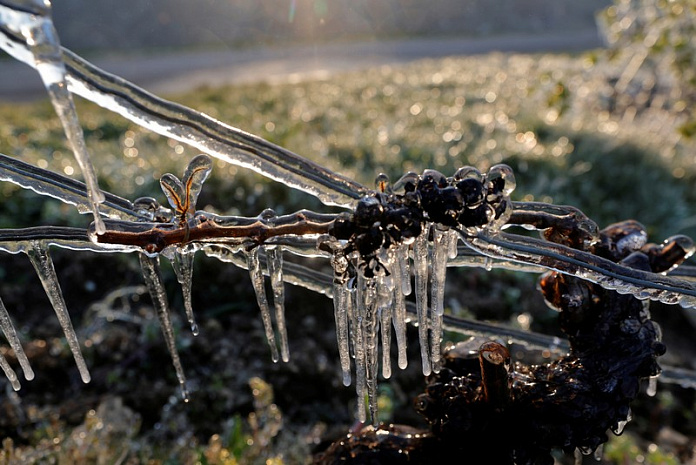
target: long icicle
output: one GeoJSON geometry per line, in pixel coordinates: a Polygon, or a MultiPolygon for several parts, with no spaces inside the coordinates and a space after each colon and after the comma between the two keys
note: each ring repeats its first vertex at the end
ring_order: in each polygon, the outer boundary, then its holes
{"type": "Polygon", "coordinates": [[[30,365],[27,357],[24,351],[8,312],[1,298],[0,301],[0,327],[14,352],[23,371],[25,380],[32,380],[34,377],[34,372],[30,365]]]}
{"type": "Polygon", "coordinates": [[[380,329],[382,354],[382,374],[385,379],[391,378],[391,325],[393,309],[393,296],[394,285],[390,286],[386,281],[391,280],[391,276],[379,278],[377,284],[378,314],[380,321],[379,325],[380,329]]]}
{"type": "Polygon", "coordinates": [[[275,247],[267,246],[265,250],[267,258],[267,266],[273,293],[273,300],[275,311],[276,323],[280,341],[280,351],[281,359],[285,362],[289,362],[289,348],[287,330],[285,319],[285,291],[283,277],[283,252],[281,246],[275,247]]]}
{"type": "Polygon", "coordinates": [[[349,386],[351,382],[351,372],[349,342],[348,312],[351,301],[344,274],[347,260],[341,255],[334,255],[331,260],[334,271],[333,286],[333,299],[337,341],[342,372],[342,379],[344,386],[349,386]]]}
{"type": "Polygon", "coordinates": [[[358,272],[358,287],[357,285],[359,312],[362,316],[362,329],[364,345],[365,359],[365,383],[367,390],[368,406],[373,424],[377,424],[378,419],[377,412],[377,385],[378,351],[377,330],[379,326],[377,311],[377,283],[375,278],[366,278],[363,273],[358,272]]]}
{"type": "Polygon", "coordinates": [[[81,352],[80,345],[69,315],[58,280],[53,263],[46,247],[40,241],[32,241],[30,246],[25,251],[36,271],[46,294],[49,299],[58,318],[79,371],[81,378],[84,383],[89,383],[91,379],[86,363],[81,352]]]}
{"type": "Polygon", "coordinates": [[[432,370],[429,349],[429,326],[428,303],[427,287],[428,283],[428,241],[429,225],[425,225],[422,233],[415,239],[413,253],[413,264],[415,279],[415,289],[419,338],[422,362],[422,371],[425,376],[429,376],[432,370]]]}
{"type": "Polygon", "coordinates": [[[407,352],[406,325],[406,313],[405,290],[410,294],[411,290],[409,269],[408,265],[409,253],[408,245],[399,245],[395,252],[395,265],[393,268],[393,280],[394,284],[393,293],[393,304],[392,319],[396,337],[397,351],[397,363],[400,369],[406,369],[408,362],[407,352]],[[408,289],[404,290],[403,282],[408,280],[409,284],[408,289]]]}
{"type": "Polygon", "coordinates": [[[140,252],[139,256],[143,277],[147,286],[161,326],[166,344],[170,354],[181,389],[181,394],[184,401],[188,403],[189,397],[185,375],[183,369],[177,350],[167,297],[159,267],[159,261],[158,257],[150,257],[140,252]]]}
{"type": "Polygon", "coordinates": [[[451,249],[450,232],[436,226],[432,228],[433,230],[433,243],[431,293],[431,330],[430,334],[431,346],[431,362],[433,371],[438,373],[440,360],[442,331],[442,317],[444,313],[444,300],[445,282],[447,266],[447,259],[451,249]]]}
{"type": "Polygon", "coordinates": [[[192,305],[192,290],[193,268],[195,252],[182,247],[175,249],[174,259],[172,262],[173,268],[177,277],[178,282],[181,284],[185,310],[188,322],[193,335],[196,336],[200,333],[195,318],[192,305]]]}
{"type": "Polygon", "coordinates": [[[278,362],[280,358],[272,322],[271,313],[265,289],[265,282],[259,259],[259,247],[255,247],[246,252],[248,269],[253,287],[255,292],[258,305],[260,309],[263,323],[268,344],[270,348],[273,362],[278,362]]]}
{"type": "Polygon", "coordinates": [[[363,327],[364,313],[364,307],[359,300],[361,296],[356,288],[349,287],[348,295],[349,303],[349,312],[353,337],[356,376],[357,412],[358,420],[363,423],[366,421],[365,399],[366,383],[366,370],[365,347],[363,327]]]}

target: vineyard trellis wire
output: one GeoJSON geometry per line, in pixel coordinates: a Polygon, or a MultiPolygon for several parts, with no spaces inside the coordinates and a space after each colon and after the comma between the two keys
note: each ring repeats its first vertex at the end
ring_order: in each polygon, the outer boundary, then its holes
{"type": "MultiPolygon", "coordinates": [[[[1,249],[11,253],[24,253],[30,258],[56,311],[84,381],[91,379],[71,324],[48,250],[50,246],[101,252],[136,252],[164,331],[184,397],[188,397],[182,366],[178,359],[167,302],[157,264],[161,255],[172,261],[184,291],[187,315],[193,331],[197,332],[190,301],[193,254],[199,251],[248,269],[258,298],[273,360],[289,358],[283,320],[283,281],[294,282],[333,296],[344,384],[352,383],[351,348],[359,399],[367,396],[370,414],[376,420],[377,368],[379,364],[378,330],[381,334],[383,360],[388,361],[392,320],[399,350],[399,366],[405,366],[405,324],[410,318],[418,323],[424,375],[439,370],[442,325],[466,331],[509,337],[538,345],[559,345],[559,341],[528,333],[507,334],[503,328],[450,318],[443,314],[444,266],[504,267],[527,272],[559,271],[635,297],[688,306],[696,305],[696,285],[680,277],[630,268],[584,250],[601,240],[597,226],[576,208],[509,200],[516,183],[511,170],[502,164],[483,174],[468,166],[448,177],[430,169],[420,175],[411,172],[392,185],[381,176],[372,190],[251,134],[226,125],[193,110],[163,100],[97,68],[66,49],[61,49],[50,20],[50,10],[43,1],[0,1],[0,46],[12,55],[39,70],[88,183],[84,184],[3,155],[0,159],[0,178],[76,206],[81,212],[95,215],[91,228],[38,227],[0,232],[1,249]],[[224,217],[195,209],[196,199],[213,165],[206,154],[192,159],[182,179],[165,174],[160,181],[171,210],[150,197],[132,202],[109,193],[100,194],[91,168],[70,93],[78,94],[151,130],[193,146],[210,155],[256,171],[272,179],[316,196],[325,204],[345,207],[347,213],[329,214],[303,211],[281,217],[268,210],[254,218],[224,217]],[[281,262],[283,252],[330,258],[335,274],[327,278],[295,264],[281,262]],[[502,231],[511,224],[563,234],[571,246],[502,231]],[[277,328],[273,328],[271,308],[264,289],[264,272],[271,276],[277,328]],[[403,298],[409,293],[411,271],[415,276],[415,311],[403,298]]],[[[34,377],[6,309],[2,305],[0,319],[6,337],[17,355],[26,379],[34,377]]],[[[673,250],[683,260],[694,251],[690,239],[679,236],[669,239],[660,250],[673,250]]],[[[643,230],[629,232],[621,246],[628,251],[642,250],[647,239],[643,230]]],[[[693,373],[670,370],[666,374],[679,382],[694,385],[693,373]]],[[[3,370],[16,389],[20,383],[8,363],[0,358],[3,370]]],[[[389,363],[382,363],[383,375],[389,377],[389,363]]],[[[359,408],[360,419],[366,420],[366,410],[359,408]]]]}

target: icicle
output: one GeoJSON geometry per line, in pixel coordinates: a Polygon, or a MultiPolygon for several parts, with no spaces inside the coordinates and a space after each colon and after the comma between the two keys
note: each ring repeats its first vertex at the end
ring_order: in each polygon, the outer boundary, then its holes
{"type": "Polygon", "coordinates": [[[21,386],[18,379],[16,374],[2,354],[0,354],[0,369],[2,369],[6,377],[15,391],[21,390],[21,386]]]}
{"type": "Polygon", "coordinates": [[[66,69],[62,59],[62,52],[58,36],[51,19],[50,2],[37,2],[25,10],[0,5],[0,23],[17,32],[22,36],[30,56],[23,55],[18,44],[13,47],[2,47],[19,60],[27,62],[37,70],[48,93],[54,108],[62,124],[63,128],[76,160],[84,177],[98,235],[104,233],[105,228],[99,213],[99,204],[104,201],[104,196],[98,187],[96,174],[87,152],[83,134],[66,80],[66,69]]]}
{"type": "Polygon", "coordinates": [[[376,278],[368,278],[359,272],[358,276],[357,295],[358,299],[359,311],[362,316],[362,327],[365,357],[365,382],[367,390],[368,406],[371,416],[373,424],[376,424],[378,420],[377,411],[377,387],[378,349],[378,338],[377,330],[379,325],[377,307],[377,288],[376,278]]]}
{"type": "Polygon", "coordinates": [[[651,397],[655,396],[657,392],[657,382],[658,376],[651,376],[649,379],[648,388],[647,386],[646,394],[651,397]]]}
{"type": "Polygon", "coordinates": [[[347,284],[346,275],[349,264],[343,253],[336,253],[331,258],[331,265],[334,271],[333,288],[333,299],[337,339],[340,361],[342,372],[342,381],[345,386],[349,386],[351,382],[351,372],[349,342],[349,309],[351,301],[347,284]]]}
{"type": "Polygon", "coordinates": [[[265,281],[261,269],[259,258],[259,250],[257,246],[247,252],[247,263],[252,285],[255,291],[258,305],[260,309],[263,323],[268,344],[271,350],[271,354],[273,362],[278,362],[280,358],[273,328],[270,309],[265,289],[265,281]]]}
{"type": "Polygon", "coordinates": [[[264,249],[267,256],[267,265],[273,292],[273,299],[275,310],[276,322],[280,340],[281,359],[285,362],[289,362],[289,349],[287,331],[285,320],[285,307],[284,305],[285,297],[282,266],[283,262],[282,248],[269,246],[264,249]]]}
{"type": "Polygon", "coordinates": [[[359,421],[363,423],[366,421],[365,401],[366,381],[366,370],[365,347],[363,330],[364,312],[364,307],[360,302],[357,289],[353,288],[349,286],[348,297],[348,308],[351,324],[351,330],[353,337],[353,342],[356,372],[357,415],[359,421]]]}
{"type": "Polygon", "coordinates": [[[400,369],[405,369],[408,363],[407,354],[406,325],[406,305],[404,297],[403,286],[403,281],[409,281],[409,294],[410,292],[410,276],[403,271],[408,269],[408,246],[402,245],[395,251],[395,265],[393,269],[392,277],[394,282],[392,319],[396,337],[398,359],[397,363],[400,369]]]}
{"type": "Polygon", "coordinates": [[[458,254],[458,250],[457,248],[459,237],[459,233],[454,230],[450,230],[448,234],[448,259],[452,260],[457,258],[458,254]]]}
{"type": "Polygon", "coordinates": [[[34,377],[34,373],[30,365],[27,357],[23,349],[20,341],[16,333],[14,326],[11,321],[9,314],[0,298],[0,327],[14,352],[23,371],[26,380],[32,380],[34,377]]]}
{"type": "Polygon", "coordinates": [[[195,250],[193,249],[178,247],[175,251],[174,259],[172,263],[178,282],[181,284],[184,302],[184,306],[188,322],[190,326],[192,334],[196,337],[199,333],[199,329],[194,316],[191,297],[192,291],[193,265],[194,261],[195,250]]]}
{"type": "Polygon", "coordinates": [[[431,369],[429,349],[428,334],[429,324],[427,288],[428,280],[428,238],[429,226],[425,226],[423,231],[416,239],[414,243],[413,256],[413,264],[415,279],[415,288],[418,323],[419,338],[421,353],[423,374],[427,376],[431,373],[431,369]]]}
{"type": "Polygon", "coordinates": [[[432,228],[433,232],[432,277],[431,280],[431,315],[430,344],[431,364],[433,372],[438,372],[440,359],[442,331],[442,317],[444,313],[444,300],[445,282],[447,266],[447,258],[450,251],[450,231],[435,226],[432,228]]]}
{"type": "Polygon", "coordinates": [[[604,450],[604,445],[602,442],[595,450],[593,456],[594,460],[598,462],[601,462],[603,458],[604,453],[603,448],[604,450]]]}
{"type": "Polygon", "coordinates": [[[183,369],[176,347],[176,343],[169,308],[167,297],[159,267],[159,257],[149,257],[142,252],[139,257],[144,280],[147,286],[162,329],[163,335],[172,360],[180,387],[183,400],[188,403],[189,397],[185,375],[183,369]]]}
{"type": "Polygon", "coordinates": [[[81,352],[80,346],[69,315],[51,258],[46,247],[37,241],[32,241],[31,246],[25,251],[36,271],[46,294],[50,301],[61,325],[81,376],[83,382],[88,383],[91,378],[86,364],[81,352]]]}
{"type": "Polygon", "coordinates": [[[333,297],[336,327],[337,339],[340,361],[342,372],[342,379],[344,386],[349,386],[351,382],[351,373],[350,362],[348,325],[347,314],[350,296],[348,295],[348,291],[344,283],[336,282],[335,280],[333,287],[333,297]]]}
{"type": "MultiPolygon", "coordinates": [[[[393,284],[391,287],[385,281],[392,279],[393,275],[380,278],[377,283],[378,304],[379,303],[378,313],[380,321],[381,346],[382,350],[382,375],[386,379],[391,378],[391,356],[390,352],[391,344],[391,324],[393,309],[392,311],[394,288],[393,284]]],[[[389,264],[385,264],[389,270],[389,264]]]]}
{"type": "Polygon", "coordinates": [[[401,277],[401,291],[405,297],[406,296],[411,294],[412,290],[410,275],[409,256],[409,245],[403,244],[396,249],[397,258],[396,256],[396,263],[400,270],[399,272],[401,277]]]}

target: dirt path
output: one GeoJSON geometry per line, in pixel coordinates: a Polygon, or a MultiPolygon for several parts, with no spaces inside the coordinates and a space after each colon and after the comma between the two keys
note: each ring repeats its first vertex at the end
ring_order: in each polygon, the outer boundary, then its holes
{"type": "MultiPolygon", "coordinates": [[[[400,64],[422,59],[487,53],[496,51],[521,53],[575,51],[587,50],[603,45],[595,30],[565,34],[526,36],[501,36],[485,38],[424,38],[387,41],[339,43],[317,46],[301,46],[219,51],[195,51],[154,55],[137,55],[100,58],[87,57],[99,67],[123,77],[157,94],[175,93],[206,85],[212,86],[259,81],[273,82],[321,77],[338,72],[363,69],[376,66],[400,64]]],[[[43,98],[45,94],[36,72],[22,63],[2,59],[0,63],[0,102],[23,102],[43,98]]]]}

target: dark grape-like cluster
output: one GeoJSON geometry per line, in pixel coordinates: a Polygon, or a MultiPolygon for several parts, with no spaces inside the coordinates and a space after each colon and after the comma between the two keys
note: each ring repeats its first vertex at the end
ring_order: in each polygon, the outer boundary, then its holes
{"type": "Polygon", "coordinates": [[[395,244],[410,243],[424,230],[425,224],[429,222],[456,229],[464,234],[475,234],[477,228],[504,224],[509,217],[511,209],[509,195],[516,186],[512,170],[507,165],[495,165],[485,176],[473,167],[462,167],[450,178],[435,170],[426,170],[420,175],[409,173],[403,176],[392,188],[384,174],[377,179],[377,190],[359,201],[354,212],[337,215],[330,234],[335,238],[348,241],[344,251],[346,255],[356,252],[360,255],[368,274],[373,274],[381,268],[377,255],[380,249],[386,249],[395,244]]]}

